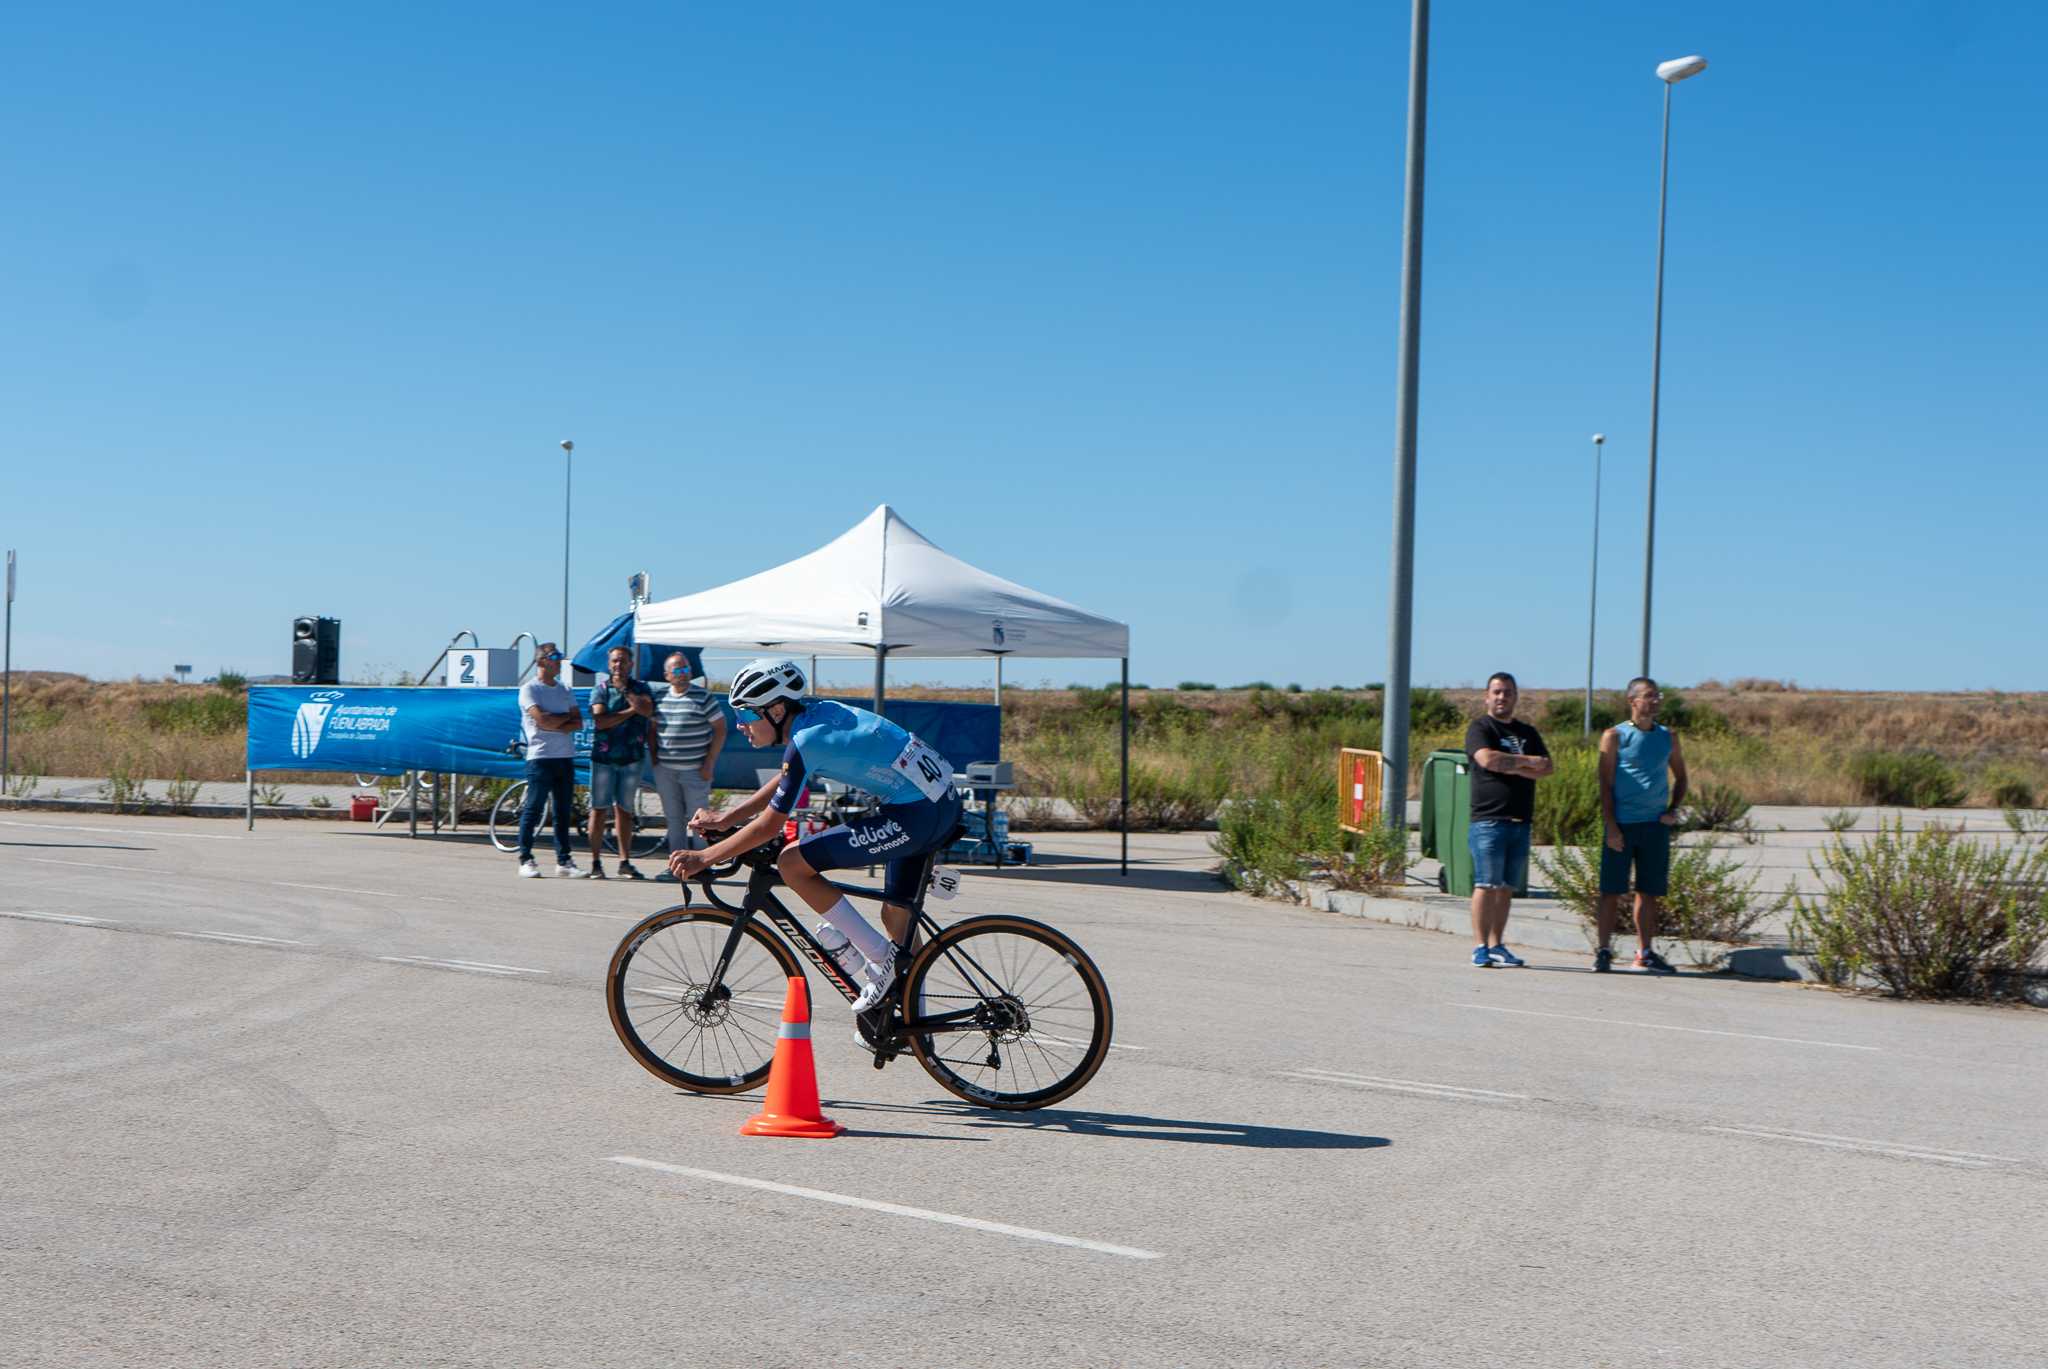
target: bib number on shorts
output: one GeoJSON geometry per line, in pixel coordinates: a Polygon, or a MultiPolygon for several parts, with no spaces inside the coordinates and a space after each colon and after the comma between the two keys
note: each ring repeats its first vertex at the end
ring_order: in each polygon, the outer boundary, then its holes
{"type": "Polygon", "coordinates": [[[947,761],[914,735],[892,764],[892,768],[907,778],[927,799],[935,802],[943,799],[952,787],[952,773],[947,761]]]}

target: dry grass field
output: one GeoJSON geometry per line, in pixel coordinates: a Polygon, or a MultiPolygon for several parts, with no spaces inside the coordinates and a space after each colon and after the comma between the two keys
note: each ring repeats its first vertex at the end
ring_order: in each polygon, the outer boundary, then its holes
{"type": "MultiPolygon", "coordinates": [[[[1843,806],[1872,801],[1852,773],[1851,759],[1865,753],[1927,753],[1949,768],[1970,806],[2002,806],[2021,788],[2048,802],[2048,694],[1927,694],[1802,690],[1767,680],[1681,690],[1698,723],[1685,734],[1695,782],[1729,784],[1751,802],[1843,806]]],[[[1165,826],[1200,820],[1223,798],[1285,786],[1290,773],[1326,769],[1324,755],[1337,745],[1378,745],[1377,691],[1139,690],[1133,692],[1134,815],[1165,826]]],[[[16,674],[12,710],[12,768],[18,775],[125,776],[140,780],[234,780],[243,774],[243,702],[235,690],[144,681],[104,682],[48,672],[16,674]]],[[[1117,733],[1115,691],[1009,687],[1005,690],[1005,753],[1019,764],[1024,795],[1064,798],[1094,810],[1114,799],[1117,733]]],[[[1419,705],[1412,749],[1416,765],[1431,748],[1460,744],[1463,718],[1481,710],[1478,690],[1446,690],[1419,705]]],[[[1577,743],[1578,692],[1529,689],[1520,714],[1543,729],[1555,750],[1577,743]]],[[[895,697],[987,702],[989,691],[906,686],[895,697]]]]}

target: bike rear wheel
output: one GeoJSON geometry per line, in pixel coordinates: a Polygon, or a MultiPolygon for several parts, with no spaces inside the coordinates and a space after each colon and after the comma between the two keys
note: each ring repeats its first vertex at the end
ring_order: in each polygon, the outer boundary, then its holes
{"type": "Polygon", "coordinates": [[[730,913],[679,905],[652,914],[629,932],[614,953],[605,986],[611,1021],[623,1045],[638,1063],[665,1082],[696,1093],[731,1094],[754,1088],[765,1079],[773,1060],[789,978],[804,974],[795,954],[761,922],[749,920],[719,985],[709,982],[735,921],[730,913]]]}
{"type": "Polygon", "coordinates": [[[918,953],[905,977],[902,1004],[906,1017],[915,1020],[955,1013],[968,1014],[955,1025],[912,1032],[908,1041],[921,1066],[943,1087],[965,1100],[991,1108],[1019,1110],[1048,1106],[1077,1092],[1093,1077],[1107,1055],[1114,1025],[1110,996],[1099,970],[1077,944],[1057,929],[1026,918],[988,915],[948,926],[918,953]]]}
{"type": "Polygon", "coordinates": [[[502,852],[512,853],[517,851],[520,816],[527,791],[527,781],[521,780],[515,782],[500,795],[492,807],[489,819],[489,835],[493,846],[502,852]]]}

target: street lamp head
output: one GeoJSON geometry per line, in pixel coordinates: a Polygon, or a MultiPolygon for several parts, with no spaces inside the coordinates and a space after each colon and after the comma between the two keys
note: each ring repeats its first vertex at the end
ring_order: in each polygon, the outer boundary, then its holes
{"type": "Polygon", "coordinates": [[[1606,439],[1604,433],[1594,433],[1591,439],[1596,446],[1603,444],[1606,439]]]}
{"type": "Polygon", "coordinates": [[[565,453],[569,453],[573,451],[574,443],[570,440],[563,440],[558,444],[565,453]]]}
{"type": "Polygon", "coordinates": [[[1659,78],[1668,84],[1674,84],[1697,74],[1705,69],[1708,64],[1704,57],[1696,55],[1661,62],[1655,70],[1659,78]]]}

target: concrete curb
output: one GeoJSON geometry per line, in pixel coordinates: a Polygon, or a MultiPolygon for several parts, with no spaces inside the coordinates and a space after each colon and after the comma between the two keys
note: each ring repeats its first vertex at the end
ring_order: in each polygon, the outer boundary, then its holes
{"type": "MultiPolygon", "coordinates": [[[[1311,880],[1287,885],[1294,902],[1325,912],[1470,938],[1470,906],[1462,899],[1434,893],[1403,897],[1341,890],[1311,880]]],[[[1821,979],[1808,962],[1785,945],[1739,946],[1708,942],[1719,959],[1715,969],[1699,971],[1761,980],[1821,983],[1821,979]]],[[[1518,902],[1508,923],[1508,941],[1517,948],[1568,953],[1590,959],[1594,947],[1576,917],[1568,921],[1533,911],[1518,902]]],[[[1659,938],[1659,949],[1684,961],[1691,958],[1678,940],[1659,938]]]]}
{"type": "MultiPolygon", "coordinates": [[[[31,798],[0,797],[0,809],[83,812],[143,817],[197,817],[242,819],[247,813],[245,805],[198,802],[177,809],[162,801],[132,801],[117,807],[109,801],[72,796],[60,798],[31,798]]],[[[349,821],[350,813],[346,805],[324,808],[301,805],[259,805],[255,809],[257,818],[304,818],[349,821]]]]}

